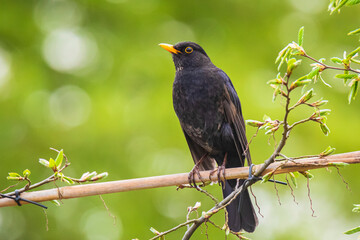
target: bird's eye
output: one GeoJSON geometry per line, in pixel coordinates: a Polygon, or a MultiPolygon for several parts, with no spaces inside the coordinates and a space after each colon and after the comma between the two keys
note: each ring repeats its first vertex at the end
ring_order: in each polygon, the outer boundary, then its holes
{"type": "Polygon", "coordinates": [[[191,47],[186,47],[185,51],[188,55],[189,54],[193,52],[193,48],[191,47]]]}

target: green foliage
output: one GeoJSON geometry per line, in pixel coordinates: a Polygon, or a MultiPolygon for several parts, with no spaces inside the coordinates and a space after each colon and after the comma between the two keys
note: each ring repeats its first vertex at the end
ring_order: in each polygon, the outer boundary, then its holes
{"type": "MultiPolygon", "coordinates": [[[[343,233],[349,235],[360,232],[360,226],[353,228],[346,231],[343,233]]],[[[360,204],[354,204],[354,209],[353,207],[352,212],[359,213],[360,211],[360,204]]]]}
{"type": "Polygon", "coordinates": [[[321,158],[322,157],[330,155],[334,153],[336,149],[331,147],[332,146],[328,146],[324,151],[320,153],[321,158]]]}

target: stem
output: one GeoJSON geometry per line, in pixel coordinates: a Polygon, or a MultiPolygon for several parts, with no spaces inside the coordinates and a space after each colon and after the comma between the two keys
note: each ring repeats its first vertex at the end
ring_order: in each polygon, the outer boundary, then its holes
{"type": "Polygon", "coordinates": [[[327,65],[306,54],[307,53],[303,53],[302,56],[303,56],[310,59],[315,62],[323,66],[325,71],[325,69],[330,69],[344,71],[350,71],[355,73],[360,74],[360,71],[358,70],[352,69],[350,66],[347,68],[334,67],[329,65],[327,65]]]}

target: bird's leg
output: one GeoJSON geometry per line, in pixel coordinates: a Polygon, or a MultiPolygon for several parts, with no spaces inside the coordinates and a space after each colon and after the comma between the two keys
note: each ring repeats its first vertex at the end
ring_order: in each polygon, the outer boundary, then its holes
{"type": "MultiPolygon", "coordinates": [[[[225,173],[227,158],[227,151],[224,156],[224,159],[222,164],[217,167],[217,168],[210,172],[209,177],[211,180],[211,176],[216,172],[217,173],[218,183],[220,186],[221,182],[221,173],[222,173],[224,180],[225,178],[225,173]]],[[[226,184],[222,185],[225,186],[225,185],[226,184]]]]}
{"type": "Polygon", "coordinates": [[[198,161],[190,172],[188,176],[189,185],[192,187],[198,188],[197,187],[195,180],[195,173],[196,173],[198,177],[205,186],[205,183],[202,178],[200,173],[199,166],[204,160],[208,155],[208,153],[207,153],[201,157],[199,161],[198,161]]]}

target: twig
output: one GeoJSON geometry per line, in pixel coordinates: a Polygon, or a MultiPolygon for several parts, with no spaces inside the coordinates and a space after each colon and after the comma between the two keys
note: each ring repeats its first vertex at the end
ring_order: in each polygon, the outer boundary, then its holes
{"type": "Polygon", "coordinates": [[[349,66],[348,68],[343,68],[330,66],[321,62],[314,58],[310,56],[305,53],[303,53],[302,56],[303,56],[310,59],[315,62],[323,66],[325,71],[325,69],[330,69],[344,71],[350,71],[355,73],[360,74],[360,71],[358,70],[353,69],[349,66]]]}
{"type": "Polygon", "coordinates": [[[175,227],[164,232],[162,232],[158,234],[154,237],[148,240],[155,240],[159,239],[162,236],[166,235],[174,231],[175,231],[180,228],[192,223],[196,221],[196,219],[191,219],[193,220],[190,220],[178,225],[175,227]]]}
{"type": "Polygon", "coordinates": [[[348,182],[346,182],[344,178],[340,172],[339,166],[338,168],[336,165],[337,172],[340,177],[345,185],[346,185],[346,189],[350,191],[352,190],[350,188],[348,182]]]}
{"type": "MultiPolygon", "coordinates": [[[[59,199],[59,195],[58,191],[61,193],[62,199],[66,199],[83,197],[104,194],[154,188],[172,186],[176,186],[188,183],[188,173],[181,173],[179,174],[167,175],[152,177],[133,179],[96,183],[68,186],[63,187],[31,192],[26,192],[22,193],[22,197],[33,201],[40,202],[59,199]]],[[[284,164],[281,162],[276,162],[270,165],[266,170],[262,172],[262,175],[277,169],[273,174],[278,174],[297,171],[305,171],[311,169],[331,167],[331,163],[342,162],[351,164],[360,163],[360,151],[340,154],[323,157],[296,160],[284,164]]],[[[225,172],[226,179],[247,179],[249,168],[247,167],[243,167],[237,168],[226,169],[225,172]]],[[[13,200],[0,198],[0,207],[15,206],[16,204],[13,200]]],[[[209,175],[211,171],[203,171],[200,173],[202,177],[206,182],[210,182],[209,175]]],[[[262,169],[264,165],[262,164],[253,166],[255,170],[262,169]]],[[[195,182],[201,182],[196,176],[195,178],[195,182]]],[[[22,204],[26,204],[25,202],[21,202],[22,204]]]]}
{"type": "Polygon", "coordinates": [[[298,206],[298,202],[297,202],[295,197],[293,188],[288,180],[287,175],[289,174],[285,174],[285,179],[287,183],[287,184],[289,187],[291,191],[291,194],[293,198],[293,200],[298,206]]]}
{"type": "Polygon", "coordinates": [[[311,178],[307,177],[307,182],[308,196],[310,204],[310,208],[312,212],[312,216],[311,214],[312,217],[316,217],[315,214],[315,212],[313,208],[313,205],[310,192],[310,179],[311,178]]]}

